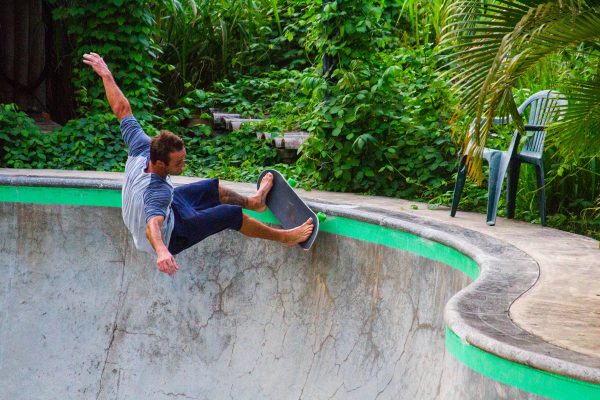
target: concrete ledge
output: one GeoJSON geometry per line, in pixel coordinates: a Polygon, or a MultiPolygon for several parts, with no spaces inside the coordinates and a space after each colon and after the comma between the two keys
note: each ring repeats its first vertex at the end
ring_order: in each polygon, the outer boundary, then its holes
{"type": "MultiPolygon", "coordinates": [[[[313,194],[307,200],[312,207],[331,216],[337,216],[406,232],[449,246],[471,258],[479,265],[480,273],[477,279],[453,297],[446,305],[445,318],[448,328],[458,336],[462,342],[509,361],[562,376],[595,384],[600,384],[600,358],[552,344],[515,323],[511,318],[509,311],[512,304],[531,289],[539,279],[541,268],[532,256],[511,244],[480,232],[406,212],[366,206],[336,203],[313,194]]],[[[120,190],[123,174],[66,171],[7,170],[3,168],[0,172],[0,186],[20,186],[67,187],[120,190]]],[[[255,187],[251,184],[227,183],[241,193],[252,193],[255,187]]],[[[199,178],[176,177],[173,182],[177,185],[195,181],[199,178]]]]}

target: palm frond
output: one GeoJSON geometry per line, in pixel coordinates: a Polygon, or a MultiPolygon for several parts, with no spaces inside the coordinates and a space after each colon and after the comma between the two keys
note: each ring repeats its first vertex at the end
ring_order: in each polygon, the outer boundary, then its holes
{"type": "Polygon", "coordinates": [[[461,114],[475,119],[472,132],[458,136],[465,149],[471,141],[474,162],[470,163],[469,175],[477,181],[482,180],[480,155],[489,135],[492,119],[502,109],[510,114],[520,130],[524,131],[524,126],[511,93],[512,88],[518,80],[545,57],[585,41],[600,39],[600,8],[581,1],[562,2],[518,1],[484,1],[465,0],[451,2],[445,11],[447,17],[441,44],[447,63],[447,73],[451,78],[452,86],[459,100],[461,114]]]}
{"type": "Polygon", "coordinates": [[[556,148],[559,154],[569,159],[574,159],[600,156],[600,141],[598,136],[600,132],[600,78],[589,81],[574,80],[569,82],[562,90],[569,100],[568,108],[564,114],[564,118],[548,127],[548,143],[556,148]]]}

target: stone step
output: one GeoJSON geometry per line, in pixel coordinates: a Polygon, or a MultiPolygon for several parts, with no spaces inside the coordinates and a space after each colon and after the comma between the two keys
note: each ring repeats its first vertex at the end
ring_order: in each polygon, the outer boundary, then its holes
{"type": "Polygon", "coordinates": [[[215,124],[224,125],[225,123],[225,119],[240,119],[242,118],[240,114],[230,113],[217,112],[213,112],[213,120],[215,124]]]}
{"type": "MultiPolygon", "coordinates": [[[[268,140],[275,147],[279,149],[285,149],[296,150],[307,140],[310,135],[308,132],[302,131],[290,131],[280,135],[274,135],[268,132],[257,132],[256,135],[257,139],[262,140],[268,140]]],[[[218,109],[211,108],[214,123],[224,126],[227,129],[232,131],[239,130],[243,123],[253,123],[262,121],[262,119],[248,118],[241,118],[240,114],[220,112],[218,109]]]]}
{"type": "Polygon", "coordinates": [[[282,135],[273,135],[268,132],[256,132],[257,139],[262,140],[270,140],[272,145],[277,148],[295,149],[297,150],[310,136],[309,132],[295,131],[289,131],[291,132],[286,132],[282,135]]]}
{"type": "Polygon", "coordinates": [[[262,140],[270,140],[271,138],[271,133],[267,132],[256,132],[257,139],[262,140]]]}
{"type": "Polygon", "coordinates": [[[225,125],[226,129],[230,130],[235,131],[240,129],[242,124],[245,123],[254,123],[262,121],[262,119],[244,118],[231,118],[225,117],[224,120],[225,125]]]}
{"type": "Polygon", "coordinates": [[[294,149],[295,150],[299,149],[302,144],[308,139],[308,136],[291,136],[293,135],[287,136],[282,137],[277,137],[272,140],[276,148],[294,149]]]}

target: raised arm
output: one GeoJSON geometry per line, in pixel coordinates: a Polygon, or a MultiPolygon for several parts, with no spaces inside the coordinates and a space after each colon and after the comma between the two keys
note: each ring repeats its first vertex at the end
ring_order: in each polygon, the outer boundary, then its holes
{"type": "Polygon", "coordinates": [[[111,72],[108,68],[102,57],[95,53],[91,52],[83,55],[84,63],[91,66],[94,70],[102,79],[109,104],[113,112],[117,117],[120,120],[127,116],[132,114],[131,108],[129,102],[117,85],[111,72]]]}
{"type": "Polygon", "coordinates": [[[157,255],[157,266],[160,271],[166,273],[172,277],[178,269],[178,267],[175,260],[162,240],[161,229],[165,218],[161,216],[156,216],[148,219],[146,230],[146,235],[157,255]]]}

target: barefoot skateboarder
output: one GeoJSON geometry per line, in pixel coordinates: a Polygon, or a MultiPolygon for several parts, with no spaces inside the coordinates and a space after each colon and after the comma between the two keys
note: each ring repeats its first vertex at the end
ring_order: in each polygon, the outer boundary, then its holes
{"type": "Polygon", "coordinates": [[[162,130],[154,139],[147,136],[132,114],[129,102],[119,88],[103,59],[96,52],[83,55],[85,65],[90,65],[102,79],[108,100],[112,110],[119,120],[123,138],[128,147],[128,157],[125,169],[125,178],[122,190],[123,220],[132,234],[136,249],[156,254],[158,269],[172,277],[179,268],[173,256],[206,238],[227,228],[237,230],[246,236],[267,239],[293,246],[306,240],[312,234],[313,224],[311,219],[294,229],[278,229],[272,228],[244,214],[242,208],[263,212],[266,208],[266,197],[273,184],[273,174],[264,177],[255,195],[246,197],[220,185],[218,179],[209,179],[173,188],[170,175],[181,175],[185,164],[186,152],[183,141],[170,131],[162,130]]]}

